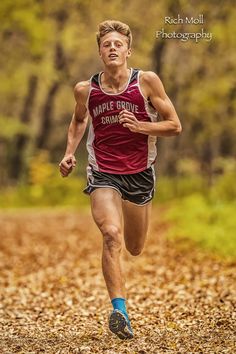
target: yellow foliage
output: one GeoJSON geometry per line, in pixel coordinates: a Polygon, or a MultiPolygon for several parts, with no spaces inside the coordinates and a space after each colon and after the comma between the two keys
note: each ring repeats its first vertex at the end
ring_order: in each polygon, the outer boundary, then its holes
{"type": "Polygon", "coordinates": [[[30,183],[34,185],[46,185],[44,184],[50,183],[50,179],[51,179],[54,173],[54,169],[53,165],[49,162],[49,154],[48,152],[43,150],[44,151],[41,151],[31,160],[29,168],[30,183]]]}

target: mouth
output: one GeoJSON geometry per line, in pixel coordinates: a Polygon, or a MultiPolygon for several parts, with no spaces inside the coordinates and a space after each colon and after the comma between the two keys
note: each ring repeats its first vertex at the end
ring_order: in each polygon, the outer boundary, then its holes
{"type": "Polygon", "coordinates": [[[118,55],[114,53],[113,53],[108,56],[109,58],[114,59],[118,58],[118,55]]]}

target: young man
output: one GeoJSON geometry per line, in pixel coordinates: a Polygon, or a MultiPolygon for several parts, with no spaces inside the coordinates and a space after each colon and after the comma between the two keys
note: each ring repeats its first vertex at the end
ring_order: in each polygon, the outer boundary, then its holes
{"type": "Polygon", "coordinates": [[[139,255],[144,247],[148,226],[152,199],[154,194],[155,175],[153,165],[156,158],[156,137],[174,136],[181,132],[181,124],[172,103],[166,94],[161,81],[155,73],[149,71],[145,72],[127,67],[127,60],[131,54],[132,35],[129,27],[124,23],[109,20],[100,24],[97,36],[99,53],[104,65],[104,71],[95,75],[88,81],[79,82],[75,87],[74,92],[76,103],[75,110],[69,127],[67,147],[65,155],[60,164],[60,171],[63,177],[67,177],[77,163],[74,154],[84,134],[89,116],[91,121],[87,144],[89,164],[87,168],[87,188],[83,191],[90,195],[92,215],[103,236],[102,270],[113,307],[109,320],[109,329],[121,339],[133,338],[133,333],[125,305],[125,287],[120,264],[120,259],[123,237],[127,249],[133,257],[139,255]],[[157,121],[158,114],[162,117],[163,121],[157,121]]]}

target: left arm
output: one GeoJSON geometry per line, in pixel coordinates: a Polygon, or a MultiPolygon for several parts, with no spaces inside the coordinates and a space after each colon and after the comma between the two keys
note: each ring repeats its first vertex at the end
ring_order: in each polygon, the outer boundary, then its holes
{"type": "Polygon", "coordinates": [[[175,109],[171,101],[167,95],[164,89],[162,82],[156,74],[152,72],[144,72],[140,79],[140,84],[146,96],[150,98],[152,104],[157,111],[162,115],[163,121],[157,122],[145,122],[137,120],[134,114],[126,110],[121,111],[119,116],[119,120],[124,126],[128,128],[133,132],[162,137],[165,136],[172,136],[180,134],[182,130],[181,124],[175,109]]]}

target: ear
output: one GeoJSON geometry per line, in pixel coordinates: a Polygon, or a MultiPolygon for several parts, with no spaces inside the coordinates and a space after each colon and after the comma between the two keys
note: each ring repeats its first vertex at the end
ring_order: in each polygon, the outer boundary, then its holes
{"type": "Polygon", "coordinates": [[[127,52],[127,58],[131,56],[132,52],[130,47],[127,52]]]}

